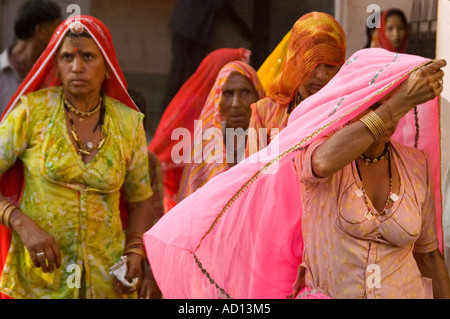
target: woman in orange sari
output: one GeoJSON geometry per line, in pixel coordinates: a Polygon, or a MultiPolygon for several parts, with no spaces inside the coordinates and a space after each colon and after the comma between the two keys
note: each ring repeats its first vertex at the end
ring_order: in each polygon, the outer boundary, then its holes
{"type": "Polygon", "coordinates": [[[246,136],[245,132],[247,129],[251,114],[250,105],[265,96],[265,92],[255,70],[249,64],[239,61],[233,61],[224,66],[220,71],[203,108],[200,117],[202,140],[195,139],[189,164],[184,169],[180,185],[179,196],[179,201],[207,183],[210,179],[233,166],[244,158],[245,154],[246,136]]]}
{"type": "Polygon", "coordinates": [[[252,105],[252,116],[250,121],[249,142],[247,146],[250,155],[269,144],[273,138],[271,134],[272,128],[281,130],[286,126],[290,114],[296,105],[322,88],[337,72],[345,60],[346,50],[346,36],[338,22],[331,16],[325,13],[317,12],[311,12],[301,17],[294,25],[291,32],[288,51],[280,72],[268,89],[267,97],[252,105]],[[267,139],[260,129],[267,129],[267,139]]]}
{"type": "Polygon", "coordinates": [[[248,63],[251,52],[243,48],[236,49],[226,48],[221,48],[210,53],[201,63],[196,71],[184,84],[172,100],[166,109],[161,119],[157,129],[149,145],[148,150],[156,154],[161,163],[161,170],[163,183],[164,203],[164,208],[165,212],[169,211],[177,202],[177,196],[181,177],[185,164],[183,163],[174,163],[171,152],[173,148],[179,141],[172,139],[172,134],[176,128],[184,128],[188,130],[193,137],[194,133],[194,121],[198,120],[203,107],[210,91],[216,79],[218,73],[225,64],[235,60],[243,61],[248,63]]]}

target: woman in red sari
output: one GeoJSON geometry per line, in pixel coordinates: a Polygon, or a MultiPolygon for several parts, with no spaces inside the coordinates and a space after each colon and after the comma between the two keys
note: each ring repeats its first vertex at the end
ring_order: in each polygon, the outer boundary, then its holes
{"type": "Polygon", "coordinates": [[[164,208],[166,213],[177,203],[177,199],[181,177],[185,164],[183,163],[174,163],[171,152],[173,148],[179,141],[171,138],[173,131],[178,128],[184,128],[188,130],[192,138],[190,142],[193,142],[194,130],[194,121],[198,120],[209,93],[216,79],[218,73],[223,66],[229,62],[237,60],[249,63],[250,55],[250,51],[242,48],[238,49],[224,48],[211,52],[201,63],[196,71],[186,82],[181,88],[165,110],[154,136],[149,145],[148,150],[156,154],[161,162],[164,196],[164,208]]]}
{"type": "Polygon", "coordinates": [[[405,15],[402,10],[396,8],[392,8],[382,12],[380,20],[380,28],[377,28],[372,36],[372,43],[371,47],[383,48],[392,52],[405,53],[408,45],[408,23],[405,15]]]}
{"type": "Polygon", "coordinates": [[[150,228],[155,218],[151,202],[151,191],[143,116],[128,94],[125,79],[118,64],[109,31],[98,19],[87,16],[74,16],[61,24],[54,33],[47,48],[11,100],[3,116],[0,126],[1,141],[0,170],[2,174],[0,201],[0,212],[4,226],[0,227],[2,248],[0,252],[2,273],[0,287],[2,292],[14,298],[120,298],[135,297],[143,276],[145,256],[142,246],[142,233],[150,228]],[[121,260],[126,267],[122,275],[113,275],[110,268],[121,260]]]}
{"type": "Polygon", "coordinates": [[[246,63],[234,61],[225,65],[220,71],[200,115],[201,133],[201,139],[195,139],[190,160],[184,169],[181,181],[178,200],[180,201],[207,183],[210,179],[234,166],[245,157],[246,134],[251,114],[250,105],[265,96],[264,90],[254,69],[246,63]]]}

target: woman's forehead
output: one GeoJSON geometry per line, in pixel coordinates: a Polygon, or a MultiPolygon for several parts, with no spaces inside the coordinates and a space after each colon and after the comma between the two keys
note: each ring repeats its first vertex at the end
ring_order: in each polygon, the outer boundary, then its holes
{"type": "Polygon", "coordinates": [[[254,86],[250,79],[244,74],[238,73],[240,72],[233,72],[231,73],[230,73],[225,82],[223,86],[225,87],[246,86],[254,86]]]}
{"type": "Polygon", "coordinates": [[[67,50],[72,51],[76,48],[77,48],[77,50],[93,52],[100,52],[100,49],[96,43],[92,38],[86,37],[75,37],[69,36],[64,38],[59,48],[60,52],[62,49],[63,51],[67,50]]]}

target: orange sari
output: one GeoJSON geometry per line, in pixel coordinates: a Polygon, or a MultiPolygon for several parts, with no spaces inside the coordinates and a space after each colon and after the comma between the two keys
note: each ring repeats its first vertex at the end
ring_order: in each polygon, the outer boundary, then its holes
{"type": "Polygon", "coordinates": [[[338,22],[331,16],[325,13],[317,12],[311,12],[301,17],[294,25],[291,32],[288,50],[280,72],[268,90],[266,98],[252,105],[252,116],[249,127],[256,129],[256,135],[249,136],[249,144],[248,151],[250,155],[262,148],[257,145],[260,138],[260,128],[267,128],[267,145],[274,138],[271,134],[271,128],[283,129],[287,124],[290,111],[288,107],[303,84],[317,65],[322,63],[337,66],[344,63],[346,52],[346,39],[345,34],[338,22]]]}

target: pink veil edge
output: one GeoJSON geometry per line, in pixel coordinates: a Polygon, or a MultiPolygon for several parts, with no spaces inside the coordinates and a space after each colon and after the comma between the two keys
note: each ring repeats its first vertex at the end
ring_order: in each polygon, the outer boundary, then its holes
{"type": "MultiPolygon", "coordinates": [[[[397,86],[414,70],[426,64],[430,60],[421,57],[392,53],[382,49],[365,49],[357,52],[350,58],[335,78],[321,91],[303,102],[292,114],[288,125],[269,146],[227,171],[210,180],[206,185],[177,205],[144,236],[148,258],[165,298],[285,298],[291,291],[302,255],[301,218],[301,203],[299,187],[291,160],[299,147],[304,147],[319,137],[340,127],[397,86]],[[278,143],[280,151],[269,154],[268,150],[274,143],[278,143]],[[279,167],[275,174],[263,174],[275,164],[279,167]],[[370,65],[364,65],[364,58],[368,58],[370,65]]],[[[435,177],[435,183],[437,224],[440,246],[442,242],[440,178],[440,145],[438,140],[431,138],[422,142],[432,144],[430,157],[435,177]]],[[[419,131],[431,130],[433,136],[439,136],[439,99],[437,98],[418,108],[420,114],[435,114],[432,124],[424,122],[419,131]]],[[[402,129],[411,125],[409,121],[400,124],[401,132],[394,138],[410,141],[414,128],[402,129]]]]}

